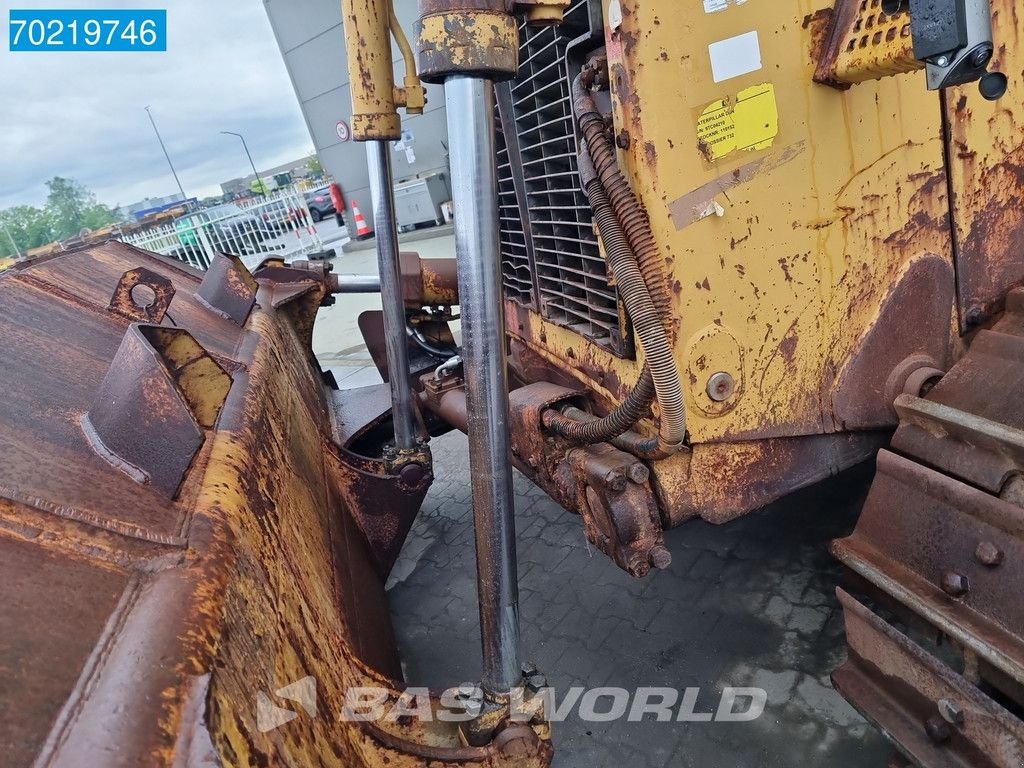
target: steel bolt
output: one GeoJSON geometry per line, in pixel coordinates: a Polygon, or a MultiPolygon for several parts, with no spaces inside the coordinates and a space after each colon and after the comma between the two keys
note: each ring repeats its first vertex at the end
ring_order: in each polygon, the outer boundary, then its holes
{"type": "Polygon", "coordinates": [[[494,744],[503,758],[516,761],[526,760],[536,754],[537,737],[529,727],[521,724],[509,725],[502,730],[494,740],[494,744]]]}
{"type": "Polygon", "coordinates": [[[627,486],[627,478],[621,471],[615,470],[610,470],[604,477],[605,482],[610,489],[615,492],[621,492],[625,490],[627,486]]]}
{"type": "Polygon", "coordinates": [[[984,309],[978,306],[973,306],[966,312],[964,320],[966,326],[972,327],[979,325],[985,321],[986,315],[984,309]]]}
{"type": "Polygon", "coordinates": [[[527,687],[532,691],[535,692],[547,687],[548,683],[545,676],[539,673],[536,673],[527,677],[526,682],[527,687]]]}
{"type": "Polygon", "coordinates": [[[721,402],[728,400],[735,393],[735,380],[728,372],[719,372],[712,375],[708,381],[706,390],[709,397],[712,401],[721,402]]]}
{"type": "Polygon", "coordinates": [[[527,678],[538,673],[538,667],[533,662],[525,661],[521,665],[521,671],[524,678],[527,678]]]}
{"type": "Polygon", "coordinates": [[[405,465],[400,469],[400,478],[402,482],[408,485],[413,486],[417,485],[423,478],[425,473],[424,467],[418,463],[413,462],[405,465]]]}
{"type": "Polygon", "coordinates": [[[947,741],[952,737],[952,727],[948,722],[938,715],[934,715],[929,717],[925,724],[925,730],[928,737],[931,741],[937,744],[947,741]]]}
{"type": "Polygon", "coordinates": [[[630,145],[630,136],[628,132],[623,130],[617,134],[615,141],[617,147],[624,150],[628,149],[630,145]]]}
{"type": "Polygon", "coordinates": [[[975,553],[976,559],[985,566],[996,567],[1002,563],[1004,555],[1002,551],[993,543],[989,541],[982,541],[977,546],[975,553]]]}
{"type": "Polygon", "coordinates": [[[641,463],[638,462],[631,465],[628,470],[629,479],[636,484],[645,484],[649,479],[650,473],[647,467],[641,463]]]}
{"type": "Polygon", "coordinates": [[[971,55],[971,62],[974,67],[979,68],[985,67],[992,57],[993,53],[992,46],[984,45],[976,49],[971,55]]]}
{"type": "Polygon", "coordinates": [[[1015,473],[1004,484],[1000,492],[1000,498],[1013,504],[1024,507],[1024,474],[1015,473]]]}
{"type": "Polygon", "coordinates": [[[661,545],[655,545],[650,551],[648,557],[650,564],[655,568],[659,570],[665,570],[672,564],[672,556],[668,549],[661,545]]]}
{"type": "Polygon", "coordinates": [[[963,724],[964,720],[964,715],[962,709],[956,702],[949,699],[940,699],[937,703],[938,710],[941,717],[947,722],[953,725],[959,726],[963,724]]]}
{"type": "Polygon", "coordinates": [[[953,597],[963,597],[969,590],[969,583],[968,579],[965,575],[952,571],[948,571],[943,574],[941,581],[941,588],[949,595],[953,597]]]}
{"type": "Polygon", "coordinates": [[[650,572],[650,564],[639,554],[634,554],[630,559],[627,568],[627,572],[632,576],[636,578],[643,578],[650,572]]]}
{"type": "Polygon", "coordinates": [[[949,60],[947,56],[943,55],[936,59],[936,64],[941,67],[945,67],[949,64],[949,60]]]}

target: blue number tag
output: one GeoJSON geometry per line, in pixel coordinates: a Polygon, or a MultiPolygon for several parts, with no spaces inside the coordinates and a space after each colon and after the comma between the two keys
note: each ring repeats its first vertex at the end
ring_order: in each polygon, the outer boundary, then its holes
{"type": "Polygon", "coordinates": [[[12,52],[43,51],[49,52],[64,51],[166,51],[166,10],[145,9],[137,10],[97,9],[10,9],[9,14],[9,47],[12,52]]]}

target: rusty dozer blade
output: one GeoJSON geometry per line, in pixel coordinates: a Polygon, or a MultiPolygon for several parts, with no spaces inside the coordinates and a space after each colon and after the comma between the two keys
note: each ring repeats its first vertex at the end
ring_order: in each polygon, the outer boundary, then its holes
{"type": "Polygon", "coordinates": [[[925,766],[1021,766],[1024,759],[1024,600],[1024,407],[1024,288],[1009,295],[1006,314],[990,329],[979,331],[965,356],[923,397],[901,395],[895,402],[901,420],[890,450],[879,454],[877,474],[856,529],[849,538],[833,542],[832,551],[856,577],[854,582],[879,603],[879,612],[906,622],[921,641],[934,637],[940,646],[932,654],[840,589],[851,659],[832,675],[836,686],[866,717],[875,722],[914,764],[925,766]]]}
{"type": "MultiPolygon", "coordinates": [[[[383,583],[432,479],[429,463],[416,472],[394,472],[372,437],[388,431],[390,407],[386,386],[342,394],[326,383],[309,346],[312,322],[330,287],[325,267],[274,261],[250,274],[237,258],[219,257],[205,275],[177,262],[115,241],[15,266],[0,275],[0,573],[0,737],[6,766],[271,765],[417,766],[442,765],[542,768],[552,753],[545,722],[511,723],[482,745],[467,746],[456,723],[428,717],[346,718],[349,692],[370,688],[386,713],[406,694],[383,583]]],[[[446,708],[435,691],[424,703],[431,716],[446,708]]]]}

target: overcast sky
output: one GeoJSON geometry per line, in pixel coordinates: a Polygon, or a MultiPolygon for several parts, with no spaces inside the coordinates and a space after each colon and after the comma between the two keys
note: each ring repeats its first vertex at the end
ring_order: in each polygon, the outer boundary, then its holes
{"type": "Polygon", "coordinates": [[[219,182],[251,173],[240,140],[217,133],[223,129],[243,133],[260,171],[312,153],[312,144],[261,0],[165,0],[161,2],[108,0],[43,2],[0,0],[0,208],[21,204],[40,205],[46,198],[44,182],[55,175],[72,176],[93,190],[101,201],[113,206],[178,191],[143,107],[150,106],[186,193],[193,197],[220,193],[219,182]],[[8,45],[8,11],[12,8],[166,8],[168,12],[168,51],[164,53],[10,53],[8,45]]]}

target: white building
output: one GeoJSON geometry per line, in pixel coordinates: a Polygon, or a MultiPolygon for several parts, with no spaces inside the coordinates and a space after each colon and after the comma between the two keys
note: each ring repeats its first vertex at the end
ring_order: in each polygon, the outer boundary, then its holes
{"type": "MultiPolygon", "coordinates": [[[[338,122],[343,121],[350,126],[352,110],[340,0],[264,0],[264,5],[315,147],[325,171],[339,181],[349,207],[356,199],[363,215],[372,222],[372,213],[365,148],[362,143],[339,139],[338,122]]],[[[393,152],[393,175],[396,182],[437,171],[447,173],[447,132],[444,94],[442,86],[427,85],[427,107],[421,116],[403,116],[402,127],[411,135],[411,153],[403,149],[393,152]]],[[[418,0],[394,0],[399,22],[411,41],[414,35],[413,25],[418,15],[418,0]]],[[[400,83],[404,75],[404,62],[393,45],[396,81],[400,83]]]]}

